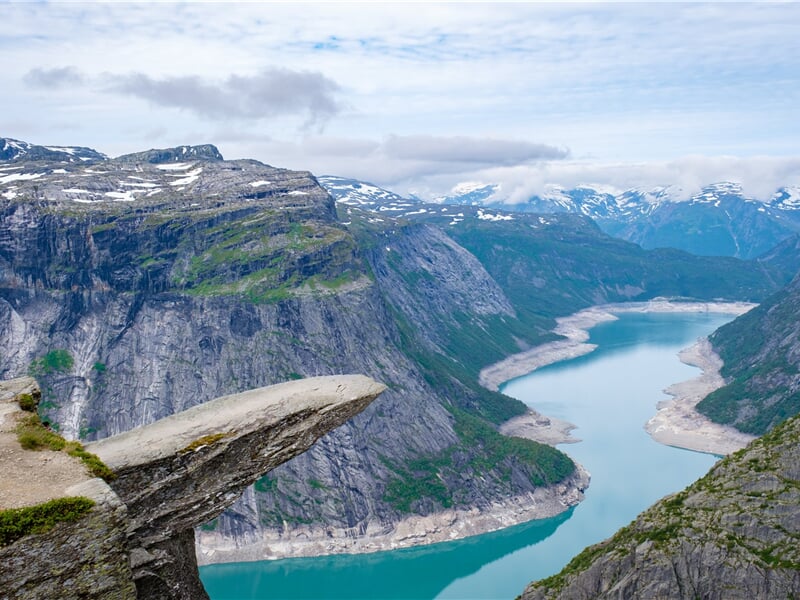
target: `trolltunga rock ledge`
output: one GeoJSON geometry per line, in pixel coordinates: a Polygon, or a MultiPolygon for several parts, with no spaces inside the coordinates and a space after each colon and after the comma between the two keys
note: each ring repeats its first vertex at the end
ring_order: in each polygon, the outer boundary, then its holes
{"type": "MultiPolygon", "coordinates": [[[[104,531],[114,528],[123,540],[138,598],[194,600],[208,598],[200,581],[194,551],[194,528],[217,516],[237,499],[244,489],[268,471],[308,449],[319,438],[365,409],[386,387],[362,375],[339,375],[298,380],[219,398],[144,426],[85,446],[87,450],[99,456],[116,474],[109,491],[115,502],[98,503],[84,520],[112,505],[116,520],[104,519],[104,531]]],[[[36,560],[47,562],[49,553],[41,548],[59,548],[64,529],[56,527],[50,533],[26,536],[2,550],[16,554],[30,545],[37,547],[36,560]]],[[[131,597],[130,577],[117,577],[118,587],[108,581],[99,596],[90,586],[75,598],[131,597]]],[[[45,598],[25,587],[15,588],[15,574],[4,572],[9,598],[45,598]]],[[[67,582],[58,580],[58,569],[53,569],[51,580],[36,582],[44,590],[62,589],[67,582]]],[[[97,579],[108,579],[106,565],[100,563],[82,569],[97,572],[97,579]]],[[[25,570],[35,569],[35,565],[26,564],[25,570]]],[[[93,537],[82,545],[92,546],[93,537]]]]}

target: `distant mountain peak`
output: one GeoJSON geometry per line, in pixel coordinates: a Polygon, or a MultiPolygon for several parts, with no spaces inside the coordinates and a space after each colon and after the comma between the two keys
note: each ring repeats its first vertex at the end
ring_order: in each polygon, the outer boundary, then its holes
{"type": "Polygon", "coordinates": [[[205,144],[203,145],[183,145],[175,147],[162,149],[152,149],[145,151],[123,155],[113,160],[121,162],[133,162],[154,164],[173,163],[178,163],[190,160],[205,160],[220,161],[224,160],[217,147],[211,144],[205,144]]]}
{"type": "Polygon", "coordinates": [[[107,156],[91,148],[74,146],[42,146],[10,138],[0,138],[0,161],[15,162],[28,160],[33,161],[41,160],[71,162],[86,162],[108,160],[107,156]]]}

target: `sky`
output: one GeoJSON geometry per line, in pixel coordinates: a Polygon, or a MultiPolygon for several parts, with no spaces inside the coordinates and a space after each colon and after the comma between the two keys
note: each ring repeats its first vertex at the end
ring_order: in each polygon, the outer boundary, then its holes
{"type": "Polygon", "coordinates": [[[736,181],[752,196],[765,200],[780,186],[800,184],[800,2],[636,3],[418,2],[372,3],[0,2],[0,135],[37,144],[89,146],[110,155],[187,144],[214,143],[226,158],[252,158],[276,166],[355,178],[428,199],[445,193],[459,182],[500,183],[504,199],[515,203],[551,186],[598,185],[617,190],[673,185],[690,194],[716,181],[736,181]]]}

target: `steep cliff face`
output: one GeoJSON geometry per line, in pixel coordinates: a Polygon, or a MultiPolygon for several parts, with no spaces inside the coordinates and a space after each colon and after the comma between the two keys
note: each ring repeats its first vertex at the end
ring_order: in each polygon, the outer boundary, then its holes
{"type": "MultiPolygon", "coordinates": [[[[333,201],[308,174],[277,169],[251,161],[222,161],[214,148],[184,148],[149,152],[86,165],[22,161],[6,167],[11,174],[0,200],[0,336],[7,351],[0,358],[0,372],[10,375],[31,371],[43,382],[43,412],[65,435],[92,440],[119,433],[224,394],[305,376],[359,371],[386,383],[390,388],[368,411],[326,438],[307,455],[276,470],[226,516],[208,526],[242,544],[271,527],[283,531],[311,523],[355,532],[390,528],[408,513],[436,511],[448,506],[490,505],[495,500],[531,492],[571,476],[573,463],[557,450],[521,441],[497,447],[498,436],[486,422],[452,412],[464,396],[476,403],[483,391],[448,374],[449,387],[442,390],[417,361],[416,347],[428,337],[411,319],[433,324],[454,301],[463,312],[471,312],[470,285],[492,292],[478,312],[509,314],[509,304],[471,256],[435,229],[401,230],[395,239],[407,256],[419,249],[438,268],[428,278],[446,277],[434,314],[426,317],[423,304],[406,288],[395,305],[386,300],[395,290],[384,286],[351,233],[337,221],[333,201]],[[459,471],[465,464],[486,466],[480,477],[468,478],[459,471]],[[408,308],[412,318],[398,319],[398,311],[408,308]],[[473,439],[479,433],[489,435],[491,443],[473,439]]],[[[438,292],[430,287],[426,298],[435,302],[438,292]]],[[[495,402],[516,404],[495,394],[495,402]]]]}
{"type": "Polygon", "coordinates": [[[721,371],[727,382],[725,386],[709,395],[697,405],[697,410],[718,422],[732,425],[744,432],[759,435],[790,416],[800,413],[800,277],[796,277],[787,287],[769,298],[756,308],[716,331],[710,338],[714,348],[723,360],[724,365],[721,371]]]}
{"type": "Polygon", "coordinates": [[[719,600],[735,598],[795,598],[800,592],[800,418],[792,418],[749,446],[720,461],[707,475],[683,491],[661,501],[640,515],[635,521],[608,540],[584,550],[559,574],[531,585],[521,597],[526,600],[550,598],[578,599],[601,598],[669,598],[719,600]]]}

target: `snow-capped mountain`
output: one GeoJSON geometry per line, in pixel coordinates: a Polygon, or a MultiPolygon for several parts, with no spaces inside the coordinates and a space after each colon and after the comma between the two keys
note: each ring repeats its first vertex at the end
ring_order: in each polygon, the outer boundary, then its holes
{"type": "Polygon", "coordinates": [[[342,177],[327,175],[317,177],[318,182],[333,196],[336,201],[344,205],[375,211],[393,213],[397,216],[416,209],[420,202],[418,199],[405,197],[370,183],[342,177]]]}
{"type": "MultiPolygon", "coordinates": [[[[441,213],[435,206],[481,208],[485,214],[502,215],[510,212],[557,213],[575,213],[591,218],[607,233],[639,244],[646,248],[672,247],[703,255],[724,255],[747,259],[759,256],[800,231],[800,187],[779,189],[770,199],[749,198],[738,184],[731,182],[713,183],[687,199],[682,189],[671,185],[652,188],[636,188],[617,190],[606,186],[584,185],[569,189],[556,185],[547,185],[545,192],[520,203],[509,203],[501,185],[476,182],[465,182],[454,187],[449,194],[435,198],[432,204],[425,204],[415,199],[408,199],[375,185],[344,178],[326,176],[319,178],[320,182],[341,203],[399,216],[441,213]]],[[[453,213],[454,221],[458,223],[458,212],[447,210],[441,215],[453,213]]]]}
{"type": "Polygon", "coordinates": [[[480,182],[463,182],[454,187],[449,195],[440,196],[433,199],[433,203],[450,204],[481,205],[489,204],[495,195],[501,193],[501,185],[497,184],[487,184],[480,182]]]}
{"type": "Polygon", "coordinates": [[[72,162],[86,162],[102,160],[107,160],[107,156],[90,148],[70,146],[41,146],[9,138],[0,138],[0,160],[5,161],[42,160],[72,162]]]}

